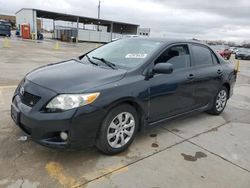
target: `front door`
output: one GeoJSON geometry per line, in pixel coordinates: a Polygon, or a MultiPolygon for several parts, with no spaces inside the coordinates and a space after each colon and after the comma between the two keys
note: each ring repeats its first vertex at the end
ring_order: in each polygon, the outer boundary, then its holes
{"type": "Polygon", "coordinates": [[[157,74],[149,80],[150,90],[150,109],[149,121],[151,122],[166,118],[171,116],[185,112],[193,109],[195,105],[194,94],[194,80],[195,74],[193,69],[191,65],[189,49],[187,44],[183,44],[179,45],[174,45],[166,49],[159,57],[155,62],[155,64],[165,62],[173,64],[173,72],[170,74],[157,74]]]}

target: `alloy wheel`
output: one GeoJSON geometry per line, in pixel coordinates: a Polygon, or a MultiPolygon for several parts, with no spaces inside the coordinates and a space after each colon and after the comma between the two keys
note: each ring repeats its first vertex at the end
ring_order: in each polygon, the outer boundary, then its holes
{"type": "Polygon", "coordinates": [[[226,104],[227,98],[227,92],[225,90],[221,90],[218,94],[217,96],[216,103],[216,110],[220,112],[221,111],[223,110],[226,104]]]}
{"type": "Polygon", "coordinates": [[[114,148],[120,148],[124,146],[129,142],[133,135],[135,130],[135,120],[132,114],[128,112],[123,112],[119,114],[111,121],[111,122],[108,128],[107,133],[107,137],[109,145],[114,148]]]}

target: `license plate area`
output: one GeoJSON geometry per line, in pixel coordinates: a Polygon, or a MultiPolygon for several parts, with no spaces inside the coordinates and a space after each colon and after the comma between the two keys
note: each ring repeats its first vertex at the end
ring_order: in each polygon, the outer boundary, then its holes
{"type": "Polygon", "coordinates": [[[18,125],[20,121],[20,112],[18,108],[13,104],[11,106],[11,116],[15,123],[18,125]]]}

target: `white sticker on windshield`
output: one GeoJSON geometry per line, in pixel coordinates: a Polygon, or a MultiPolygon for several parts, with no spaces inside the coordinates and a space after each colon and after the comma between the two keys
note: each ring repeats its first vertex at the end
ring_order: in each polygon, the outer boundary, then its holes
{"type": "Polygon", "coordinates": [[[147,54],[137,53],[130,53],[126,55],[125,58],[146,58],[147,54]]]}

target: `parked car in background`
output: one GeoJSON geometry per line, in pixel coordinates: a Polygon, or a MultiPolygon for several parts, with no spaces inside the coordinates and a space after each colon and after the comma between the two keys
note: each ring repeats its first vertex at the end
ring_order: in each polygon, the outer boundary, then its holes
{"type": "Polygon", "coordinates": [[[126,150],[134,139],[137,132],[149,127],[175,118],[205,111],[211,114],[218,115],[224,110],[228,100],[233,93],[233,89],[236,81],[237,73],[234,69],[234,65],[227,62],[213,51],[209,46],[195,41],[162,39],[133,37],[112,42],[102,46],[75,59],[44,66],[28,73],[18,86],[13,95],[11,109],[11,116],[14,121],[24,132],[32,137],[34,141],[46,146],[61,148],[79,148],[95,145],[103,152],[107,154],[114,154],[126,150]]]}
{"type": "Polygon", "coordinates": [[[235,59],[237,59],[250,60],[250,49],[244,48],[243,49],[239,49],[236,53],[235,55],[235,59]]]}
{"type": "Polygon", "coordinates": [[[20,30],[17,29],[15,32],[16,37],[20,37],[20,30]]]}
{"type": "Polygon", "coordinates": [[[230,49],[228,48],[227,48],[222,51],[218,53],[225,59],[229,60],[231,56],[232,53],[230,49]]]}
{"type": "Polygon", "coordinates": [[[232,54],[236,54],[236,53],[238,50],[238,48],[236,47],[230,47],[230,52],[231,50],[232,54]]]}
{"type": "Polygon", "coordinates": [[[215,51],[221,55],[224,59],[229,60],[231,56],[232,52],[229,48],[224,46],[218,45],[213,45],[215,46],[211,46],[215,51]]]}
{"type": "Polygon", "coordinates": [[[43,40],[44,38],[43,34],[39,31],[37,33],[37,40],[43,40]]]}
{"type": "Polygon", "coordinates": [[[11,35],[11,24],[8,22],[4,21],[0,21],[0,34],[1,36],[5,36],[10,37],[11,35]]]}

